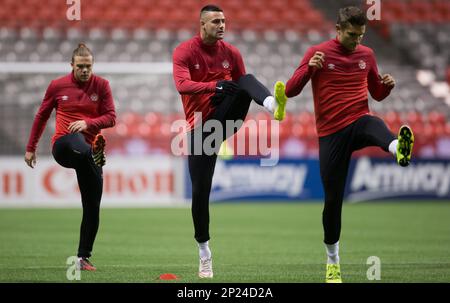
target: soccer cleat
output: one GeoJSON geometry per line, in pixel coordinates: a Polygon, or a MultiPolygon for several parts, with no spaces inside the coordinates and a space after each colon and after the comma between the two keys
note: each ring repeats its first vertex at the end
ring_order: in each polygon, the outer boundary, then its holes
{"type": "Polygon", "coordinates": [[[97,166],[101,167],[105,165],[106,161],[105,149],[106,141],[102,134],[97,134],[92,144],[92,157],[94,161],[94,162],[97,166]]]}
{"type": "Polygon", "coordinates": [[[404,167],[409,165],[411,158],[412,151],[414,142],[414,136],[412,131],[410,127],[406,125],[404,125],[400,127],[400,128],[398,136],[398,141],[396,154],[397,162],[400,166],[404,167]]]}
{"type": "Polygon", "coordinates": [[[218,153],[218,157],[223,160],[229,160],[233,159],[234,155],[232,150],[230,146],[228,145],[226,140],[222,142],[222,143],[218,153]]]}
{"type": "Polygon", "coordinates": [[[326,277],[326,283],[342,283],[340,268],[340,265],[338,264],[327,264],[326,277]]]}
{"type": "Polygon", "coordinates": [[[274,88],[274,92],[276,103],[277,104],[274,113],[274,118],[279,121],[283,120],[286,114],[285,108],[287,101],[288,98],[285,94],[285,85],[282,81],[277,81],[275,84],[274,88]]]}
{"type": "Polygon", "coordinates": [[[212,258],[203,258],[205,259],[200,258],[199,268],[199,272],[198,274],[199,278],[213,278],[212,262],[212,258]]]}
{"type": "Polygon", "coordinates": [[[90,271],[96,271],[96,267],[90,262],[88,258],[78,258],[77,261],[77,269],[81,270],[90,271]]]}

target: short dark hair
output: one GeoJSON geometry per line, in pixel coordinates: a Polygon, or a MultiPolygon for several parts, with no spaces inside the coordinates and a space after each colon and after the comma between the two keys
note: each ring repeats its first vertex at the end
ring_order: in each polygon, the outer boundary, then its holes
{"type": "Polygon", "coordinates": [[[79,43],[77,48],[73,51],[72,58],[72,62],[74,62],[75,55],[76,56],[91,56],[93,57],[92,51],[83,43],[79,43]]]}
{"type": "Polygon", "coordinates": [[[209,5],[204,6],[201,10],[200,12],[200,16],[205,12],[223,12],[223,10],[218,6],[209,4],[209,5]]]}
{"type": "Polygon", "coordinates": [[[362,26],[367,24],[367,19],[366,15],[360,8],[353,6],[350,6],[339,9],[337,22],[341,27],[342,28],[346,28],[349,24],[353,25],[362,26]]]}

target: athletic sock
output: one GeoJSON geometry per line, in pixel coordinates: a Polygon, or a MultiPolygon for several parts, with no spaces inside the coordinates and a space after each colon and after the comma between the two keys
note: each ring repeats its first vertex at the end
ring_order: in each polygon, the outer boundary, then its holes
{"type": "Polygon", "coordinates": [[[275,106],[276,102],[273,96],[268,96],[264,99],[263,103],[264,107],[270,112],[273,113],[275,109],[275,106]]]}
{"type": "Polygon", "coordinates": [[[327,264],[339,264],[339,241],[334,244],[325,244],[326,248],[327,256],[327,264]]]}
{"type": "Polygon", "coordinates": [[[388,148],[390,152],[395,156],[393,157],[396,157],[397,151],[397,149],[398,139],[393,140],[389,145],[389,148],[388,148]]]}
{"type": "Polygon", "coordinates": [[[211,252],[209,246],[209,241],[205,241],[207,242],[199,243],[198,242],[199,251],[199,255],[201,259],[207,259],[211,258],[211,252]]]}

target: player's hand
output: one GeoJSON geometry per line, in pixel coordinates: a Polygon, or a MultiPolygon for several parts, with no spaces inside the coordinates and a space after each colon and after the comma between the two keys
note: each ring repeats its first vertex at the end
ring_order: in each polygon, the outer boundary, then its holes
{"type": "Polygon", "coordinates": [[[308,65],[311,67],[319,68],[319,69],[323,67],[323,66],[325,55],[323,52],[317,51],[316,51],[309,61],[308,65]]]}
{"type": "Polygon", "coordinates": [[[34,152],[26,152],[25,155],[24,159],[27,165],[31,167],[33,169],[36,164],[36,153],[34,152]]]}
{"type": "Polygon", "coordinates": [[[385,85],[389,87],[394,87],[396,83],[394,78],[389,74],[384,74],[381,78],[381,82],[385,85]]]}
{"type": "Polygon", "coordinates": [[[87,123],[83,120],[79,120],[74,122],[73,122],[69,125],[68,130],[72,133],[85,131],[87,128],[87,123]]]}
{"type": "Polygon", "coordinates": [[[218,81],[216,84],[216,94],[222,94],[230,96],[234,96],[239,89],[239,88],[238,84],[232,81],[222,80],[223,81],[218,81]]]}

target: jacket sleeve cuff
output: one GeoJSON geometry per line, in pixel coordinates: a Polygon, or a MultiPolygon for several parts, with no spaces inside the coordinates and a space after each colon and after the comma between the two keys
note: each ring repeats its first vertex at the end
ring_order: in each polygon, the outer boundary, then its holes
{"type": "Polygon", "coordinates": [[[208,86],[208,91],[213,92],[217,91],[216,90],[217,82],[219,81],[212,81],[214,82],[210,82],[208,86]]]}
{"type": "Polygon", "coordinates": [[[87,129],[91,129],[94,125],[93,126],[93,121],[94,120],[90,119],[87,118],[83,120],[86,122],[87,128],[87,129]]]}

